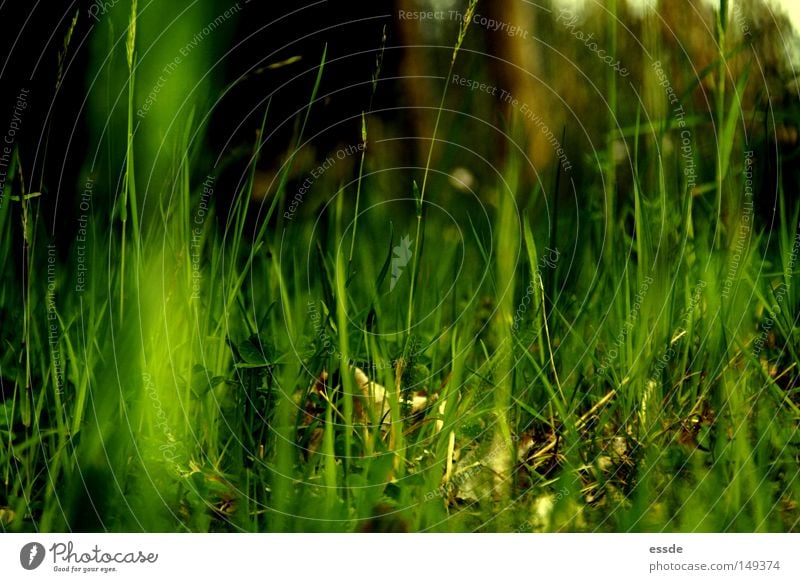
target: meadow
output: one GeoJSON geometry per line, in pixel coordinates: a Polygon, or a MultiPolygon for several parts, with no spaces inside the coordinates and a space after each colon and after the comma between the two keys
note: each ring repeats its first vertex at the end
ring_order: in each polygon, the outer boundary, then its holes
{"type": "MultiPolygon", "coordinates": [[[[390,133],[391,122],[365,104],[356,124],[361,138],[308,158],[303,152],[332,67],[325,50],[304,67],[314,79],[310,92],[296,98],[296,114],[276,121],[268,94],[254,113],[261,127],[242,144],[210,143],[212,119],[228,87],[219,80],[217,54],[235,41],[229,25],[249,8],[216,4],[192,11],[121,0],[64,19],[50,88],[74,78],[84,108],[64,123],[89,137],[66,154],[45,144],[58,130],[44,122],[35,144],[9,146],[0,160],[0,269],[0,531],[229,532],[794,532],[800,530],[800,389],[798,385],[800,208],[796,165],[797,84],[779,100],[763,66],[766,42],[790,64],[797,42],[790,29],[768,39],[768,12],[759,2],[714,5],[710,65],[678,59],[686,47],[657,37],[655,16],[639,16],[635,45],[625,2],[612,0],[580,20],[551,6],[553,26],[588,77],[580,88],[597,98],[568,118],[549,117],[488,75],[493,62],[482,53],[482,35],[512,31],[480,20],[482,1],[457,6],[464,16],[440,24],[448,44],[436,50],[434,93],[417,160],[405,162],[403,137],[390,133]],[[283,123],[292,128],[283,159],[274,160],[271,128],[283,123]],[[245,162],[232,182],[222,172],[234,147],[245,162]],[[550,164],[534,168],[528,147],[550,147],[550,164]],[[631,92],[623,65],[641,82],[641,92],[631,92]],[[57,181],[68,163],[77,167],[74,180],[57,181]]],[[[18,91],[0,130],[33,127],[46,108],[27,107],[27,93],[18,91]]],[[[382,81],[381,57],[393,43],[385,38],[375,44],[375,68],[364,72],[374,94],[382,81]]],[[[267,58],[264,69],[293,66],[267,58]]]]}

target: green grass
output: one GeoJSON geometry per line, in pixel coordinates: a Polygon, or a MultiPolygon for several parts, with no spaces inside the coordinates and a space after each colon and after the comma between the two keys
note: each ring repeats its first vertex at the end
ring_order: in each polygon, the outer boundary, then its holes
{"type": "MultiPolygon", "coordinates": [[[[0,283],[2,408],[0,412],[0,524],[4,531],[112,530],[117,531],[797,531],[800,523],[798,347],[795,237],[800,209],[789,193],[779,192],[780,219],[773,228],[756,225],[741,243],[736,219],[720,223],[721,208],[742,210],[744,144],[735,123],[743,84],[726,79],[723,59],[712,72],[722,87],[715,102],[719,138],[715,151],[696,152],[699,164],[715,179],[702,195],[687,189],[678,150],[659,155],[653,146],[670,134],[669,119],[621,118],[615,77],[609,83],[613,128],[607,146],[610,161],[615,138],[625,136],[635,172],[628,186],[608,161],[604,176],[616,191],[596,207],[587,206],[581,234],[569,243],[541,226],[542,190],[526,191],[522,160],[510,155],[491,186],[498,203],[459,209],[430,164],[440,140],[467,143],[458,124],[439,123],[449,99],[444,90],[426,167],[388,206],[375,171],[394,163],[366,152],[350,185],[319,181],[333,202],[319,221],[283,218],[283,206],[290,197],[288,167],[255,232],[246,220],[260,209],[252,196],[258,141],[249,179],[233,196],[232,212],[218,218],[213,201],[200,227],[196,223],[208,170],[202,156],[203,119],[188,111],[166,139],[166,161],[140,145],[134,133],[136,34],[130,26],[120,105],[105,104],[126,126],[123,193],[115,205],[93,211],[85,250],[90,271],[88,288],[75,293],[77,241],[58,241],[57,268],[48,272],[48,234],[37,205],[17,171],[0,213],[0,267],[9,268],[23,241],[25,278],[0,283]],[[168,185],[143,207],[141,168],[159,165],[168,185]],[[354,372],[354,362],[386,391],[385,409],[364,397],[354,372]],[[405,235],[411,239],[411,256],[395,277],[396,249],[405,235]],[[407,401],[415,394],[429,398],[423,413],[411,415],[407,401]],[[724,288],[737,245],[741,248],[729,294],[724,288]],[[438,209],[453,207],[455,224],[438,209]]],[[[315,89],[302,116],[313,110],[325,62],[323,54],[315,89]]],[[[458,69],[464,26],[453,53],[451,71],[458,69]]],[[[702,119],[689,122],[698,133],[709,126],[702,119]]],[[[368,118],[365,114],[363,142],[370,144],[368,118]]],[[[114,191],[101,173],[94,182],[114,191]]]]}

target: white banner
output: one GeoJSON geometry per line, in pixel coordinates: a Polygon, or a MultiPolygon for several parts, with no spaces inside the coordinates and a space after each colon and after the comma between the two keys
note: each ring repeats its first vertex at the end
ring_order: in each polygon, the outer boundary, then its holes
{"type": "Polygon", "coordinates": [[[90,580],[127,581],[183,579],[192,580],[257,580],[319,580],[325,582],[376,582],[540,580],[683,581],[687,580],[800,581],[799,536],[770,534],[488,534],[295,534],[7,534],[0,536],[0,579],[9,581],[42,580],[90,580]]]}

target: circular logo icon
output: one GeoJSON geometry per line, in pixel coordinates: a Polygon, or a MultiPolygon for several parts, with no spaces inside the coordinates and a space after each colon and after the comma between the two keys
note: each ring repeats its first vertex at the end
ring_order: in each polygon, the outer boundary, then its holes
{"type": "Polygon", "coordinates": [[[40,566],[45,557],[45,549],[42,544],[35,542],[31,542],[24,545],[20,552],[20,562],[23,568],[27,570],[33,570],[40,566]]]}

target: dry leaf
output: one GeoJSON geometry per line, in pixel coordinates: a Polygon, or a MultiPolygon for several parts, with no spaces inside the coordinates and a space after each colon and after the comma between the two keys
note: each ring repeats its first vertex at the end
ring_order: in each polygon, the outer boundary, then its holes
{"type": "MultiPolygon", "coordinates": [[[[364,403],[373,410],[376,417],[382,425],[390,425],[390,403],[388,390],[382,385],[370,380],[364,371],[356,367],[354,373],[356,384],[362,395],[364,403]]],[[[411,416],[420,413],[427,407],[430,398],[421,391],[416,391],[410,399],[400,400],[400,406],[408,406],[411,416]]],[[[369,416],[363,408],[361,422],[369,422],[369,416]]]]}

